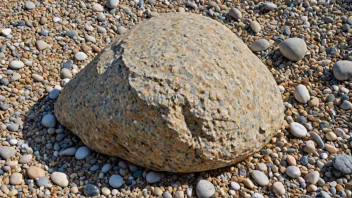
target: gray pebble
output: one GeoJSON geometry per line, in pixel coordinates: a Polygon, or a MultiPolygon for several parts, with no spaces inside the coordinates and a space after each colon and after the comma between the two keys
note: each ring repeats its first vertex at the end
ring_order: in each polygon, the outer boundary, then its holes
{"type": "Polygon", "coordinates": [[[0,156],[4,159],[6,160],[16,155],[16,150],[15,150],[12,148],[5,146],[4,146],[0,148],[0,156]]]}

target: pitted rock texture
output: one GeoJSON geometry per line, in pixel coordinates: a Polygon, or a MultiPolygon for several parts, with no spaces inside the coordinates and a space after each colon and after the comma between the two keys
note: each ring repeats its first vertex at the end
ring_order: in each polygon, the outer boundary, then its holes
{"type": "Polygon", "coordinates": [[[159,171],[182,172],[197,172],[227,166],[242,160],[249,155],[259,150],[268,142],[282,125],[284,107],[281,96],[274,79],[266,67],[248,48],[239,38],[223,25],[211,19],[196,14],[179,14],[171,13],[156,17],[136,26],[107,47],[73,79],[65,87],[57,101],[55,111],[58,121],[80,137],[86,145],[98,152],[123,158],[133,163],[159,171]]]}

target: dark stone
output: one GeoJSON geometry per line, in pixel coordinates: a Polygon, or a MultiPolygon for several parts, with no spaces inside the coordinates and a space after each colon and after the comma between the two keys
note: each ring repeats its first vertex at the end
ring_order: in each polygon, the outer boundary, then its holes
{"type": "Polygon", "coordinates": [[[302,156],[300,160],[301,164],[303,165],[307,165],[308,163],[308,157],[306,156],[302,156]]]}
{"type": "Polygon", "coordinates": [[[303,124],[307,123],[307,119],[303,116],[299,116],[301,117],[298,117],[295,121],[301,124],[303,124]]]}
{"type": "Polygon", "coordinates": [[[84,193],[86,196],[91,197],[96,196],[100,194],[100,189],[95,185],[92,184],[88,184],[84,186],[84,193]]]}
{"type": "Polygon", "coordinates": [[[333,102],[335,100],[335,96],[331,94],[326,97],[326,102],[333,102]]]}

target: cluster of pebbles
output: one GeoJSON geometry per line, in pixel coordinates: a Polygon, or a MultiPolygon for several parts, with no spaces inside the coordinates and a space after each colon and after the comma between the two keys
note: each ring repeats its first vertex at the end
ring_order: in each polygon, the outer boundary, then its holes
{"type": "Polygon", "coordinates": [[[351,120],[352,98],[350,77],[352,77],[352,0],[289,0],[268,2],[258,1],[175,1],[137,0],[125,1],[114,0],[102,1],[88,0],[56,1],[52,0],[24,1],[1,0],[0,5],[0,187],[0,197],[159,197],[170,198],[197,197],[324,197],[351,197],[352,193],[351,120]],[[65,84],[93,59],[98,52],[134,25],[166,12],[190,12],[207,16],[224,24],[242,39],[255,54],[265,63],[277,82],[285,104],[285,124],[275,137],[259,152],[241,162],[230,167],[199,173],[180,174],[152,171],[135,165],[121,159],[103,155],[90,150],[75,136],[57,122],[53,110],[55,102],[65,84]]]}

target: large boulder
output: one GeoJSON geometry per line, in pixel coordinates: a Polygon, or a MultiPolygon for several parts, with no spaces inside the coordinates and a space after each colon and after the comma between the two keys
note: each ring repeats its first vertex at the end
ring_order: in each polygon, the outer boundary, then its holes
{"type": "Polygon", "coordinates": [[[209,18],[193,14],[178,14],[172,13],[159,16],[137,25],[99,53],[95,59],[91,62],[66,85],[56,103],[55,111],[58,121],[80,137],[87,146],[98,152],[123,158],[131,162],[157,171],[188,172],[202,171],[227,166],[240,161],[259,150],[268,142],[282,125],[284,107],[280,92],[273,77],[266,67],[233,32],[221,24],[209,18]]]}

